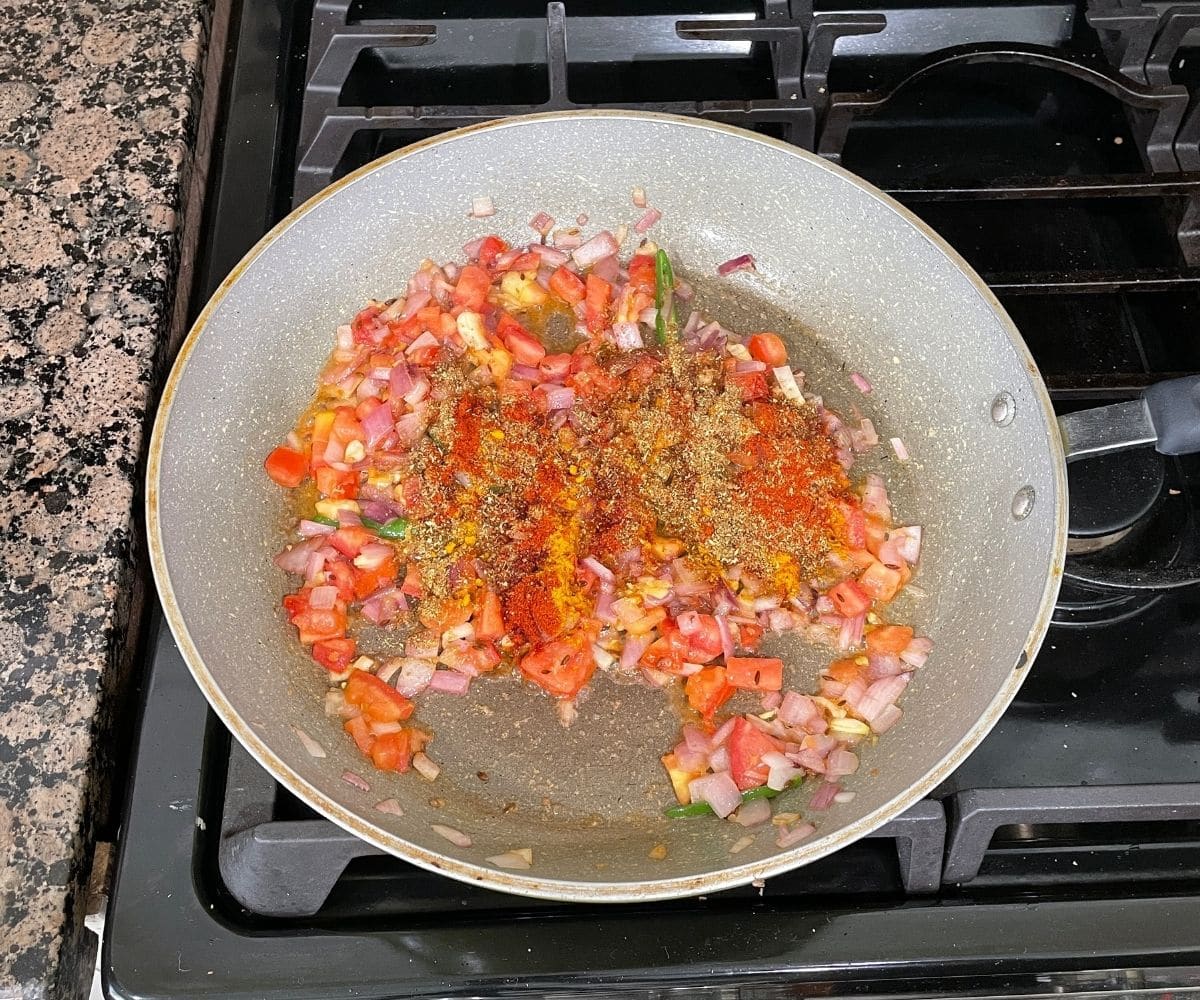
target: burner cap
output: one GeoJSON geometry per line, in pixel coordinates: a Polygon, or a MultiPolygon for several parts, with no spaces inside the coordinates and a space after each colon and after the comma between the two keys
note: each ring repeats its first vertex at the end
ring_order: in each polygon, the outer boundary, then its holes
{"type": "Polygon", "coordinates": [[[1136,524],[1148,515],[1164,491],[1166,476],[1164,458],[1150,447],[1078,460],[1068,464],[1069,509],[1069,535],[1080,542],[1071,546],[1071,552],[1094,551],[1118,540],[1136,524]]]}

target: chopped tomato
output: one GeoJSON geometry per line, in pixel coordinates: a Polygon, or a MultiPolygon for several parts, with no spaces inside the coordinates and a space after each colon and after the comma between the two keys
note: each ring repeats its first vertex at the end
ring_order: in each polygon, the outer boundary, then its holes
{"type": "Polygon", "coordinates": [[[765,372],[750,372],[732,373],[726,377],[727,383],[738,388],[744,401],[749,401],[765,399],[769,397],[769,389],[765,372]]]}
{"type": "Polygon", "coordinates": [[[689,646],[687,638],[681,635],[678,628],[664,621],[661,636],[652,642],[642,655],[640,662],[645,666],[665,672],[676,674],[680,673],[689,656],[689,646]]]}
{"type": "Polygon", "coordinates": [[[569,376],[565,383],[574,389],[577,395],[585,399],[603,399],[611,395],[621,388],[621,380],[615,376],[598,368],[577,371],[569,376]]]}
{"type": "Polygon", "coordinates": [[[331,435],[335,440],[344,445],[355,440],[363,441],[366,435],[362,425],[356,417],[354,408],[347,406],[339,406],[335,412],[331,435]]]}
{"type": "Polygon", "coordinates": [[[324,496],[330,499],[354,499],[358,494],[359,480],[360,476],[357,470],[338,470],[328,466],[323,466],[315,471],[315,479],[318,491],[324,496]]]}
{"type": "Polygon", "coordinates": [[[483,267],[468,264],[461,269],[454,289],[453,298],[455,305],[464,309],[477,312],[483,306],[491,286],[491,277],[483,267]]]}
{"type": "Polygon", "coordinates": [[[630,279],[629,284],[635,289],[653,295],[656,289],[656,266],[654,256],[647,254],[637,254],[631,258],[628,268],[630,279]]]}
{"type": "Polygon", "coordinates": [[[312,655],[314,659],[332,673],[340,673],[346,669],[354,657],[356,646],[355,640],[348,638],[337,638],[314,642],[312,649],[312,655]]]}
{"type": "Polygon", "coordinates": [[[567,375],[571,368],[573,356],[564,353],[547,354],[538,365],[542,374],[553,380],[558,380],[567,375]]]}
{"type": "Polygon", "coordinates": [[[483,241],[478,252],[477,258],[480,264],[487,268],[491,268],[494,264],[497,257],[509,249],[509,245],[502,239],[495,235],[488,235],[483,241]]]}
{"type": "Polygon", "coordinates": [[[324,457],[331,433],[335,415],[332,411],[322,411],[314,416],[312,431],[311,460],[312,469],[316,469],[327,464],[324,457]]]}
{"type": "Polygon", "coordinates": [[[865,516],[861,508],[854,504],[847,503],[842,505],[841,510],[844,522],[844,536],[846,544],[851,550],[860,550],[867,547],[866,521],[865,516]]]}
{"type": "Polygon", "coordinates": [[[770,367],[778,367],[787,364],[787,350],[781,338],[774,333],[768,332],[751,335],[748,341],[748,350],[753,358],[766,364],[770,367]]]}
{"type": "Polygon", "coordinates": [[[517,363],[536,366],[545,358],[546,351],[543,345],[519,323],[505,313],[497,325],[497,332],[517,363]]]}
{"type": "Polygon", "coordinates": [[[904,651],[914,638],[914,631],[911,627],[903,625],[882,625],[867,633],[865,638],[868,649],[874,652],[897,654],[904,651]]]}
{"type": "Polygon", "coordinates": [[[351,735],[361,752],[369,755],[376,739],[375,735],[371,732],[369,722],[365,717],[360,715],[346,720],[343,724],[344,730],[351,735]]]}
{"type": "Polygon", "coordinates": [[[608,322],[607,307],[612,290],[612,284],[589,272],[586,279],[585,308],[586,321],[589,331],[597,333],[604,329],[608,322]]]}
{"type": "Polygon", "coordinates": [[[707,663],[721,654],[723,650],[723,646],[720,630],[715,617],[710,615],[698,615],[698,629],[686,637],[688,655],[687,659],[692,662],[707,663]]]}
{"type": "Polygon", "coordinates": [[[736,645],[741,648],[751,650],[756,650],[763,636],[763,628],[756,624],[740,623],[737,627],[737,634],[736,645]]]}
{"type": "Polygon", "coordinates": [[[388,556],[377,566],[367,569],[355,568],[354,587],[355,596],[361,600],[394,583],[398,572],[398,566],[394,554],[388,556]]]}
{"type": "Polygon", "coordinates": [[[344,637],[347,626],[347,617],[345,611],[335,606],[331,609],[315,609],[308,607],[292,616],[292,622],[298,629],[300,643],[310,645],[318,641],[344,637]]]}
{"type": "Polygon", "coordinates": [[[349,602],[357,598],[357,581],[358,571],[349,562],[335,558],[326,558],[324,568],[326,579],[326,584],[337,587],[339,599],[349,602]]]}
{"type": "Polygon", "coordinates": [[[584,300],[586,292],[585,282],[576,274],[564,267],[560,266],[551,275],[549,281],[549,290],[560,299],[573,305],[584,300]]]}
{"type": "Polygon", "coordinates": [[[894,597],[903,584],[903,576],[901,570],[888,567],[879,562],[873,562],[861,575],[858,582],[862,591],[876,600],[883,602],[889,601],[894,597]]]}
{"type": "Polygon", "coordinates": [[[373,674],[360,670],[354,670],[345,684],[344,693],[347,704],[358,706],[369,719],[379,722],[394,722],[403,721],[411,715],[414,707],[412,702],[390,685],[381,680],[373,674]]]}
{"type": "Polygon", "coordinates": [[[731,774],[739,789],[744,791],[765,784],[768,776],[769,767],[762,762],[763,755],[772,752],[782,752],[782,743],[759,729],[743,717],[738,717],[735,722],[726,744],[729,752],[731,774]]]}
{"type": "Polygon", "coordinates": [[[360,525],[347,525],[337,529],[328,536],[329,544],[349,559],[358,556],[364,546],[374,541],[375,537],[365,528],[360,525]]]}
{"type": "Polygon", "coordinates": [[[590,679],[595,669],[595,661],[589,640],[577,636],[570,639],[553,641],[525,655],[519,662],[520,671],[530,680],[554,696],[566,699],[574,698],[590,679]]]}
{"type": "Polygon", "coordinates": [[[782,690],[783,662],[778,658],[761,658],[727,657],[725,661],[727,682],[733,687],[743,689],[761,691],[778,691],[782,690]]]}
{"type": "Polygon", "coordinates": [[[726,681],[726,671],[722,666],[704,668],[688,677],[685,683],[685,693],[690,706],[707,720],[711,720],[718,708],[733,695],[734,690],[726,681]]]}
{"type": "Polygon", "coordinates": [[[308,470],[308,460],[302,453],[287,447],[281,446],[274,449],[268,456],[264,463],[265,470],[270,478],[280,486],[291,488],[298,486],[306,477],[308,470]]]}
{"type": "Polygon", "coordinates": [[[489,588],[484,594],[475,617],[475,635],[477,639],[485,641],[494,641],[500,639],[506,631],[503,619],[501,603],[497,594],[489,588]]]}
{"type": "Polygon", "coordinates": [[[387,771],[407,772],[411,765],[412,751],[410,730],[403,729],[397,732],[384,733],[376,737],[369,751],[372,761],[377,769],[387,771]]]}
{"type": "Polygon", "coordinates": [[[828,594],[839,614],[849,618],[865,613],[870,606],[871,600],[870,594],[866,590],[853,580],[847,580],[838,584],[829,590],[828,594]]]}
{"type": "Polygon", "coordinates": [[[512,271],[536,271],[541,262],[541,256],[535,252],[530,251],[521,254],[514,259],[505,270],[512,271]]]}
{"type": "Polygon", "coordinates": [[[862,677],[862,666],[853,658],[843,658],[832,662],[829,667],[823,671],[825,675],[842,684],[849,684],[862,677]]]}
{"type": "Polygon", "coordinates": [[[401,592],[407,595],[420,598],[423,594],[423,587],[421,581],[419,565],[414,561],[408,564],[406,572],[405,578],[400,587],[401,592]]]}

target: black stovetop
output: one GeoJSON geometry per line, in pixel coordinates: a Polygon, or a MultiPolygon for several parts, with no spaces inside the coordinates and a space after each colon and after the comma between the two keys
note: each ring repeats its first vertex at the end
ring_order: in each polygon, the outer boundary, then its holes
{"type": "MultiPolygon", "coordinates": [[[[103,980],[110,996],[191,997],[639,994],[682,988],[777,994],[1022,995],[1200,988],[1200,521],[1200,459],[1162,460],[1150,452],[1072,465],[1072,525],[1085,535],[1126,535],[1098,553],[1071,557],[1056,620],[1018,698],[983,744],[934,795],[873,837],[765,885],[669,903],[610,906],[540,902],[470,888],[380,855],[313,814],[261,772],[211,715],[157,613],[147,642],[143,708],[103,953],[103,980]],[[1114,511],[1152,509],[1132,527],[1114,511]]],[[[905,0],[849,8],[778,0],[594,0],[564,8],[536,0],[493,0],[482,19],[470,0],[279,0],[235,5],[226,87],[195,298],[198,307],[245,251],[294,204],[375,155],[445,129],[510,113],[587,105],[640,106],[733,121],[821,151],[894,194],[943,233],[990,282],[1029,342],[1060,411],[1134,396],[1151,381],[1200,369],[1200,6],[992,2],[941,7],[905,0]]]]}

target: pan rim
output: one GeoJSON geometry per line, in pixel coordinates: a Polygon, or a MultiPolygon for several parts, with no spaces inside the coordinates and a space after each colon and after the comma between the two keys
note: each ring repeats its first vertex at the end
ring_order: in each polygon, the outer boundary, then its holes
{"type": "Polygon", "coordinates": [[[255,243],[224,279],[202,309],[182,343],[163,388],[150,439],[145,485],[145,513],[151,566],[163,612],[188,669],[218,717],[261,766],[288,789],[328,819],[368,843],[423,868],[465,882],[529,897],[572,902],[634,902],[672,899],[739,886],[808,864],[868,835],[922,799],[954,771],[994,727],[1015,696],[1045,637],[1061,582],[1067,537],[1067,489],[1065,456],[1050,398],[1035,362],[1017,328],[985,282],[943,238],[906,207],[845,168],[799,147],[728,124],[670,114],[609,109],[588,109],[515,116],[453,130],[402,148],[360,167],[295,208],[255,243]],[[211,317],[243,272],[290,228],[329,197],[390,164],[474,133],[522,127],[547,121],[615,118],[652,121],[722,133],[759,143],[829,170],[908,222],[969,279],[975,290],[998,320],[1027,373],[1028,387],[1046,422],[1054,488],[1054,532],[1042,597],[1015,667],[966,736],[919,779],[856,822],[771,857],[694,876],[615,882],[551,879],[507,872],[430,850],[387,831],[342,806],[299,774],[245,723],[211,675],[192,639],[175,596],[167,564],[158,503],[163,445],[177,391],[190,358],[211,317]]]}

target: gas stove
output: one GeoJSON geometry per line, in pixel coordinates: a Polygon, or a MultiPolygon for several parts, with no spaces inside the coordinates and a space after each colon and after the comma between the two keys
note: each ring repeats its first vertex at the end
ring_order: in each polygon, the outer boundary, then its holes
{"type": "MultiPolygon", "coordinates": [[[[211,715],[158,613],[150,619],[142,712],[101,961],[104,987],[112,997],[557,996],[586,991],[635,996],[681,989],[767,994],[995,996],[1200,990],[1200,458],[1165,459],[1146,450],[1071,465],[1071,554],[1050,633],[1016,701],[986,740],[934,794],[873,836],[807,868],[742,889],[666,903],[597,906],[528,900],[462,885],[383,855],[309,811],[259,768],[211,715]]],[[[470,0],[280,0],[235,5],[223,106],[196,291],[197,309],[245,251],[289,209],[374,156],[447,129],[512,114],[578,107],[633,107],[719,119],[776,136],[838,161],[909,205],[953,244],[994,289],[1028,341],[1060,412],[1132,397],[1153,381],[1200,369],[1200,3],[964,3],[953,7],[885,0],[851,8],[793,0],[591,0],[572,4],[495,0],[482,16],[470,0]]]]}

